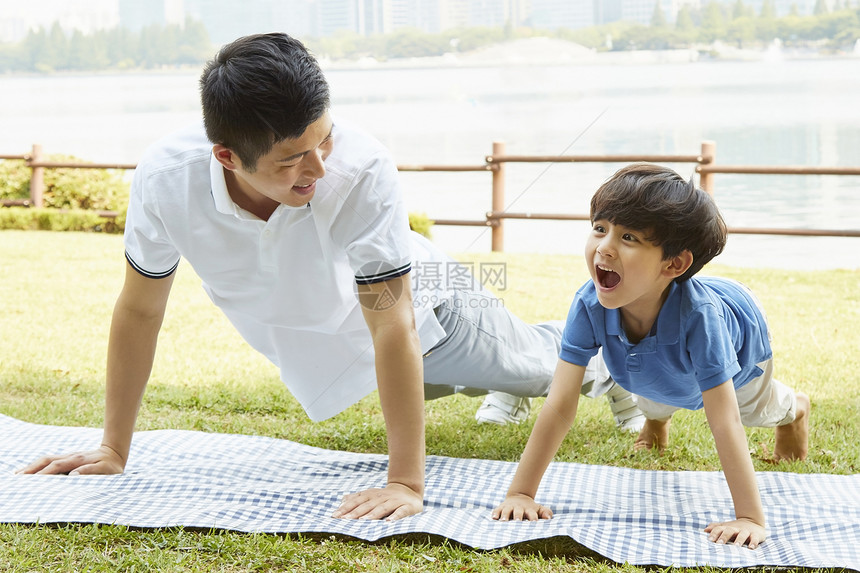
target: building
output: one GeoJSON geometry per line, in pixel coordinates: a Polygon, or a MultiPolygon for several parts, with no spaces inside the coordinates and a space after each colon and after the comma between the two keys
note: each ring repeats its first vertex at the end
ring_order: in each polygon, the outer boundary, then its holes
{"type": "Polygon", "coordinates": [[[99,30],[115,28],[119,23],[117,0],[30,0],[26,2],[6,2],[0,12],[0,42],[20,42],[32,31],[39,29],[49,30],[56,21],[62,28],[69,36],[75,29],[87,34],[99,30]]]}
{"type": "Polygon", "coordinates": [[[577,29],[592,26],[603,17],[605,3],[593,0],[532,0],[531,25],[536,28],[543,29],[556,29],[560,28],[571,29],[577,29]]]}
{"type": "MultiPolygon", "coordinates": [[[[223,44],[241,35],[273,31],[284,31],[298,37],[323,37],[345,32],[364,36],[390,33],[400,29],[411,28],[430,33],[465,27],[509,27],[529,26],[540,29],[577,29],[619,21],[631,21],[647,25],[651,23],[658,0],[247,0],[240,2],[233,0],[31,0],[27,3],[15,2],[0,11],[0,41],[20,42],[30,31],[39,28],[48,29],[57,21],[68,34],[77,29],[84,33],[121,26],[136,32],[149,25],[183,24],[187,16],[203,22],[213,43],[223,44]]],[[[771,0],[777,16],[784,16],[795,10],[800,15],[812,15],[816,0],[771,0]]],[[[659,0],[667,23],[673,23],[679,10],[685,6],[695,10],[701,9],[711,0],[659,0]]],[[[742,0],[756,14],[760,13],[764,0],[742,0]]],[[[738,0],[716,0],[730,7],[738,0]]]]}
{"type": "MultiPolygon", "coordinates": [[[[184,0],[184,15],[200,21],[206,28],[213,44],[223,44],[243,35],[276,31],[284,31],[295,36],[303,36],[312,35],[316,30],[313,26],[316,18],[315,5],[324,3],[313,0],[244,0],[241,4],[231,0],[184,0]]],[[[331,12],[335,13],[352,0],[325,0],[331,7],[331,12]]]]}
{"type": "Polygon", "coordinates": [[[149,0],[145,2],[138,0],[118,0],[119,25],[133,32],[138,32],[143,28],[150,25],[183,24],[185,20],[185,13],[183,0],[149,0]]]}

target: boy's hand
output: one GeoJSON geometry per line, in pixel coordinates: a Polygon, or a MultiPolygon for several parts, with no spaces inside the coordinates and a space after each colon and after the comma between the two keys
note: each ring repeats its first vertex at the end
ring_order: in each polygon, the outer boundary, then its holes
{"type": "Polygon", "coordinates": [[[119,474],[124,472],[125,460],[115,451],[105,445],[96,450],[56,456],[50,456],[44,457],[23,468],[16,470],[15,474],[65,474],[74,475],[97,474],[119,474]]]}
{"type": "Polygon", "coordinates": [[[751,521],[742,519],[738,519],[733,521],[716,523],[712,523],[707,526],[704,531],[710,534],[708,539],[718,544],[723,544],[732,542],[736,545],[740,546],[747,544],[750,549],[754,549],[766,539],[766,532],[765,528],[751,521]]]}
{"type": "Polygon", "coordinates": [[[553,515],[551,509],[536,503],[534,499],[529,496],[522,494],[517,494],[513,495],[508,495],[501,505],[492,511],[492,519],[503,521],[514,520],[522,520],[535,521],[539,519],[551,519],[553,515]]]}
{"type": "Polygon", "coordinates": [[[346,495],[340,507],[333,513],[332,517],[348,519],[384,519],[388,521],[394,521],[423,511],[423,496],[405,485],[394,483],[390,483],[383,489],[371,489],[356,493],[346,495]]]}

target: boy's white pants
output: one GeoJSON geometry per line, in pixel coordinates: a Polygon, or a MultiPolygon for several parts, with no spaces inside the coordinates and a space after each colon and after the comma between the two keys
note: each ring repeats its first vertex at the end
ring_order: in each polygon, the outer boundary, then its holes
{"type": "MultiPolygon", "coordinates": [[[[743,425],[747,427],[772,427],[785,425],[794,421],[796,416],[796,396],[793,390],[772,377],[774,360],[770,359],[759,364],[762,374],[735,391],[743,425]]],[[[679,408],[659,403],[640,396],[636,396],[637,404],[647,419],[664,421],[668,419],[679,408]]]]}

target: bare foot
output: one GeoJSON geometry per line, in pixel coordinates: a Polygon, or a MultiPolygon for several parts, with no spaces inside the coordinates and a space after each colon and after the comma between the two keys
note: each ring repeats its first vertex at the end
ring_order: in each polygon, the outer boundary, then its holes
{"type": "Polygon", "coordinates": [[[660,451],[664,450],[668,444],[668,440],[670,420],[663,421],[646,419],[643,427],[634,443],[634,451],[639,451],[647,449],[656,449],[660,451]]]}
{"type": "Polygon", "coordinates": [[[807,457],[808,449],[808,432],[811,404],[807,395],[797,392],[796,397],[797,402],[796,409],[796,418],[791,424],[775,427],[775,437],[774,460],[803,460],[807,457]]]}

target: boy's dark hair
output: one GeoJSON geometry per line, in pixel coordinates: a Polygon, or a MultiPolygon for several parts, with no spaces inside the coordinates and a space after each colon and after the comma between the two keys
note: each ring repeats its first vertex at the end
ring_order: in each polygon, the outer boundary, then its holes
{"type": "Polygon", "coordinates": [[[214,59],[207,63],[199,81],[205,130],[211,142],[223,145],[236,153],[247,171],[253,172],[260,157],[269,152],[276,143],[301,136],[307,127],[321,117],[329,107],[330,101],[328,84],[317,62],[302,43],[283,33],[271,33],[246,36],[222,47],[214,59]]]}
{"type": "Polygon", "coordinates": [[[715,203],[709,194],[695,186],[692,181],[687,182],[671,169],[647,163],[635,163],[621,169],[602,185],[592,197],[590,215],[591,221],[602,220],[649,233],[647,239],[662,247],[664,261],[676,256],[689,249],[693,256],[693,262],[690,268],[674,280],[680,283],[695,275],[705,264],[721,253],[726,243],[727,231],[724,221],[715,203]]]}

